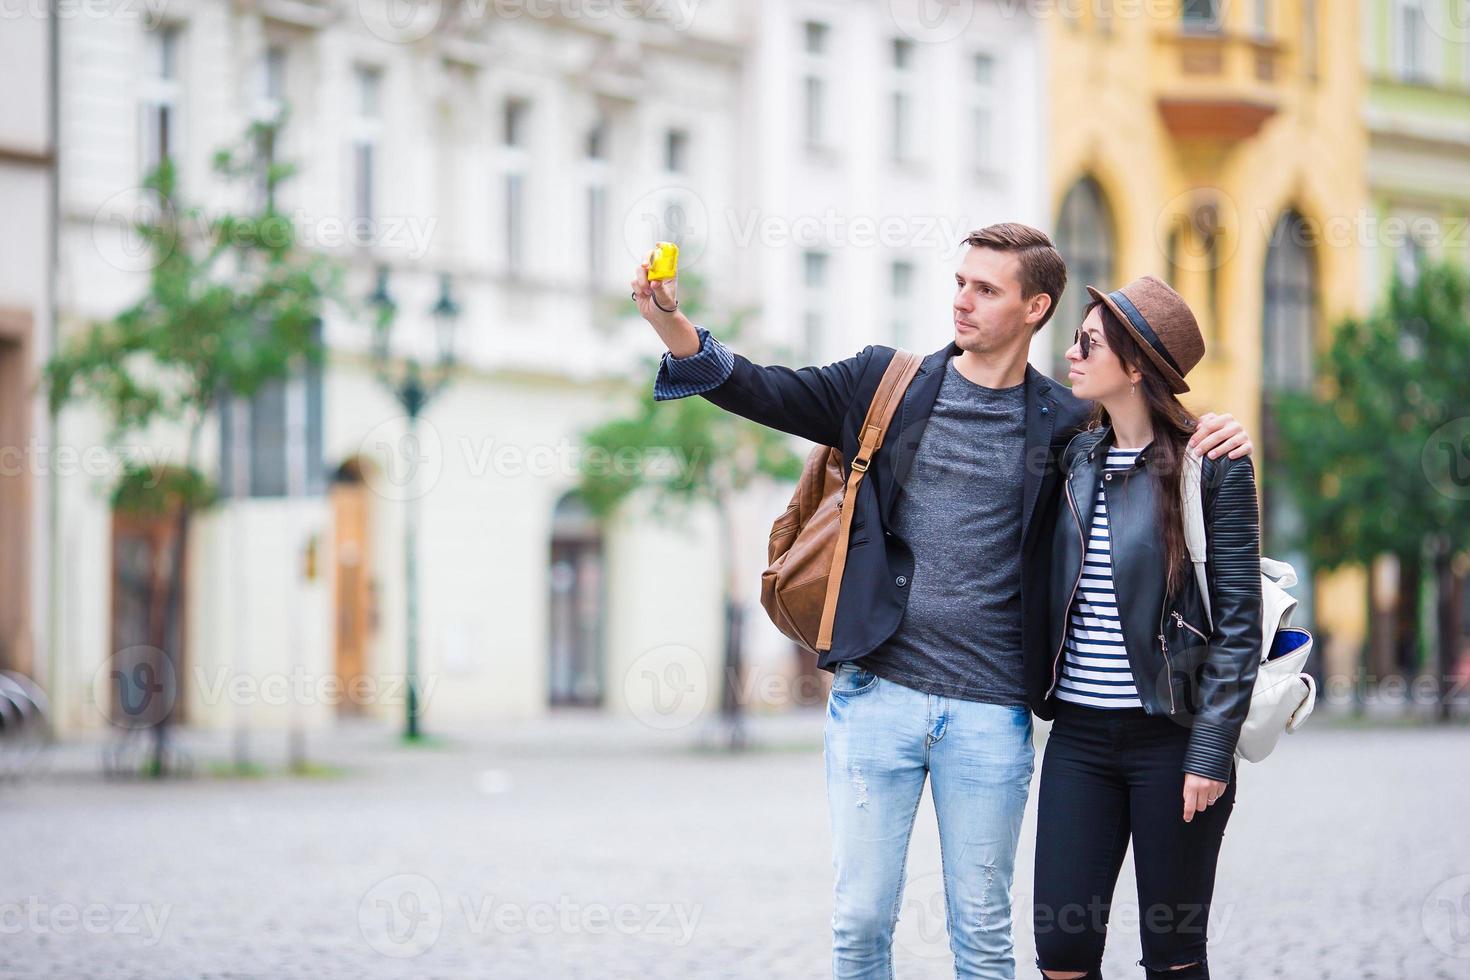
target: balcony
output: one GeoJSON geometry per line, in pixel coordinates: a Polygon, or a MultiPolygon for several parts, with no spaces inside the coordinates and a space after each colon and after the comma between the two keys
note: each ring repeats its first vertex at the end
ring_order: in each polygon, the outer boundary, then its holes
{"type": "Polygon", "coordinates": [[[1177,141],[1232,142],[1252,137],[1281,106],[1286,51],[1279,40],[1221,30],[1201,30],[1173,27],[1156,34],[1155,83],[1158,108],[1164,124],[1177,141]]]}

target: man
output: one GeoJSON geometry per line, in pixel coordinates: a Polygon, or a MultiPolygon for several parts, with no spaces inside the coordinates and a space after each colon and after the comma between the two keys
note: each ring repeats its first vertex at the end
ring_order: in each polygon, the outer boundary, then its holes
{"type": "MultiPolygon", "coordinates": [[[[1050,318],[1066,282],[1065,264],[1049,238],[1038,229],[1007,222],[973,232],[956,275],[952,342],[924,359],[853,502],[852,539],[835,617],[832,646],[817,663],[834,674],[824,750],[836,874],[832,972],[838,978],[891,976],[891,942],[900,907],[909,839],[926,775],[930,779],[940,834],[948,929],[959,977],[1014,977],[1010,900],[1015,853],[1034,762],[1031,711],[1042,708],[1050,679],[1048,556],[1057,503],[1057,455],[1084,425],[1092,407],[1027,364],[1030,339],[1050,318]]],[[[826,367],[760,366],[731,351],[679,312],[669,282],[649,282],[645,263],[631,284],[640,309],[667,347],[654,385],[656,400],[698,395],[733,413],[855,456],[861,422],[894,349],[876,344],[826,367]]],[[[1248,454],[1251,442],[1231,416],[1206,416],[1191,444],[1213,456],[1248,454]]]]}

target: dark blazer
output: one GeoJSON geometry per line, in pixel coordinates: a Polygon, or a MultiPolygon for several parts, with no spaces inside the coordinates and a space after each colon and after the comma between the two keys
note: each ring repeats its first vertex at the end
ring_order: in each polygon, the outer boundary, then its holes
{"type": "MultiPolygon", "coordinates": [[[[915,560],[907,545],[890,530],[895,499],[908,474],[942,380],[947,359],[962,353],[954,342],[924,358],[858,491],[845,572],[836,612],[832,648],[819,658],[818,665],[828,670],[873,651],[896,631],[905,608],[915,560]]],[[[895,349],[871,344],[854,356],[822,367],[761,366],[736,353],[732,372],[720,385],[699,394],[719,407],[762,424],[839,450],[851,461],[859,446],[858,428],[895,349]]],[[[1084,425],[1091,405],[1028,365],[1026,372],[1026,420],[1022,544],[1022,604],[1027,697],[1034,711],[1044,702],[1049,679],[1049,570],[1051,535],[1059,499],[1059,454],[1084,425]]]]}

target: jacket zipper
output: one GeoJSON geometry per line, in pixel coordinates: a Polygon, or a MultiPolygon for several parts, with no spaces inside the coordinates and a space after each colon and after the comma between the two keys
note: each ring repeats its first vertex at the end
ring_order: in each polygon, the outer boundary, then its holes
{"type": "Polygon", "coordinates": [[[1182,615],[1176,610],[1170,613],[1180,626],[1186,629],[1208,642],[1208,638],[1199,630],[1186,621],[1182,615]]]}
{"type": "Polygon", "coordinates": [[[1164,613],[1161,607],[1158,638],[1160,642],[1163,656],[1165,660],[1167,676],[1166,682],[1169,690],[1170,706],[1169,714],[1174,715],[1176,712],[1172,681],[1172,666],[1168,654],[1167,643],[1163,629],[1164,613]]]}
{"type": "Polygon", "coordinates": [[[1059,667],[1069,625],[1070,610],[1082,575],[1082,569],[1085,565],[1087,544],[1080,525],[1080,518],[1072,493],[1071,479],[1069,478],[1065,487],[1066,497],[1074,519],[1074,523],[1078,530],[1079,542],[1082,548],[1078,572],[1063,614],[1062,639],[1054,657],[1053,679],[1045,697],[1050,698],[1059,682],[1059,667]]]}

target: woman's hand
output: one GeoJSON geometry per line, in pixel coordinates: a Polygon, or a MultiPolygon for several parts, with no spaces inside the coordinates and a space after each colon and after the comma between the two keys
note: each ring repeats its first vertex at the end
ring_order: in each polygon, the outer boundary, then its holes
{"type": "Polygon", "coordinates": [[[1199,418],[1199,425],[1187,444],[1189,448],[1213,459],[1228,454],[1230,458],[1236,459],[1253,454],[1253,445],[1249,436],[1237,420],[1230,413],[1204,413],[1199,418]]]}
{"type": "Polygon", "coordinates": [[[1185,822],[1191,822],[1194,815],[1205,810],[1208,806],[1214,803],[1225,790],[1227,783],[1210,779],[1191,773],[1186,773],[1183,791],[1183,818],[1185,822]]]}

